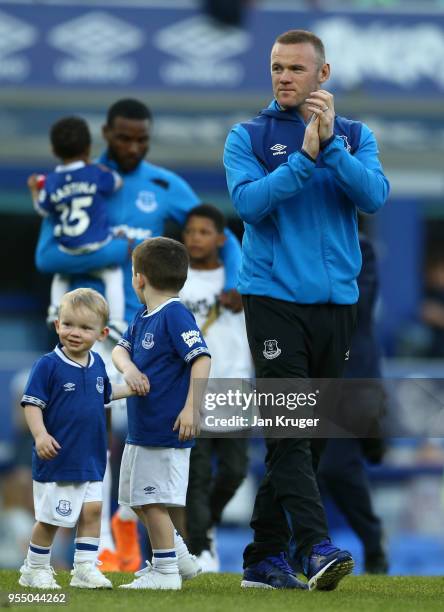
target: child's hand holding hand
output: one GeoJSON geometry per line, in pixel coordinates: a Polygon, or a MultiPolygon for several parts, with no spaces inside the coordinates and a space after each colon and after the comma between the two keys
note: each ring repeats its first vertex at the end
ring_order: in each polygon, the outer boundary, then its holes
{"type": "Polygon", "coordinates": [[[123,372],[123,376],[125,381],[133,392],[137,395],[143,396],[147,394],[150,388],[150,384],[148,379],[146,375],[141,372],[132,362],[131,364],[127,366],[123,372]]]}

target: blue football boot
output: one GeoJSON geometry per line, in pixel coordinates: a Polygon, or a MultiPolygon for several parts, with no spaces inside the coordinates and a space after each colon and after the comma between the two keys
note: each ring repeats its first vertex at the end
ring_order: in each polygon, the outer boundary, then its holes
{"type": "Polygon", "coordinates": [[[354,561],[349,551],[341,550],[333,545],[328,538],[312,547],[311,554],[303,559],[303,565],[304,573],[308,580],[308,587],[311,591],[315,589],[328,591],[335,589],[342,578],[352,572],[354,567],[354,561]]]}
{"type": "Polygon", "coordinates": [[[284,589],[297,589],[308,590],[308,585],[297,578],[293,570],[288,563],[284,553],[281,553],[277,556],[270,556],[255,564],[249,566],[244,569],[243,579],[240,587],[247,588],[284,589]]]}

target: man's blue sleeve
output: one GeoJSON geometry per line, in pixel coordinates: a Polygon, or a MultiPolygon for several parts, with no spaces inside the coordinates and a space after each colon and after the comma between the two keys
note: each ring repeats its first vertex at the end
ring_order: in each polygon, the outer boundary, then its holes
{"type": "Polygon", "coordinates": [[[366,213],[373,213],[383,206],[389,195],[389,183],[383,172],[378,156],[377,144],[374,135],[366,125],[362,124],[361,135],[358,149],[353,156],[344,148],[341,138],[336,136],[321,153],[325,166],[333,172],[338,183],[347,195],[360,210],[366,213]]]}
{"type": "MultiPolygon", "coordinates": [[[[193,208],[201,203],[199,198],[187,183],[180,177],[171,173],[167,176],[169,183],[169,216],[182,226],[183,226],[189,211],[193,208]]],[[[227,238],[225,245],[221,250],[221,256],[224,264],[226,276],[224,289],[229,290],[237,287],[237,279],[241,261],[241,248],[239,242],[233,233],[229,229],[225,229],[225,234],[227,238]]]]}
{"type": "Polygon", "coordinates": [[[54,206],[49,197],[47,192],[43,187],[40,191],[36,200],[33,199],[34,209],[43,217],[45,217],[54,211],[54,206]]]}
{"type": "Polygon", "coordinates": [[[221,254],[225,270],[225,281],[224,290],[226,291],[237,288],[238,278],[238,274],[241,264],[242,252],[240,244],[235,235],[227,228],[225,228],[224,232],[227,238],[225,243],[221,250],[221,254]]]}
{"type": "Polygon", "coordinates": [[[50,364],[48,358],[42,357],[34,364],[28,379],[21,402],[21,406],[32,405],[45,409],[49,401],[50,395],[50,390],[49,379],[51,372],[50,364]]]}
{"type": "Polygon", "coordinates": [[[45,218],[42,222],[39,238],[36,250],[35,259],[36,266],[39,272],[53,274],[58,273],[71,275],[74,274],[84,274],[96,269],[112,266],[119,266],[124,264],[127,260],[129,256],[128,247],[128,241],[125,239],[115,238],[103,247],[95,252],[81,255],[70,255],[60,250],[53,235],[53,224],[50,218],[45,218]]]}
{"type": "Polygon", "coordinates": [[[253,153],[249,134],[242,126],[238,125],[232,129],[227,138],[224,151],[224,163],[226,172],[228,189],[234,206],[242,220],[250,224],[256,224],[262,220],[274,210],[280,204],[300,191],[312,174],[316,164],[300,152],[290,154],[287,161],[270,173],[263,168],[253,153]]]}
{"type": "Polygon", "coordinates": [[[98,184],[98,189],[104,196],[111,195],[115,191],[116,187],[116,173],[110,170],[104,170],[99,167],[98,184]]]}
{"type": "Polygon", "coordinates": [[[183,226],[189,211],[200,203],[200,200],[196,194],[184,179],[173,173],[168,172],[166,178],[169,184],[168,187],[168,215],[180,225],[183,226]]]}

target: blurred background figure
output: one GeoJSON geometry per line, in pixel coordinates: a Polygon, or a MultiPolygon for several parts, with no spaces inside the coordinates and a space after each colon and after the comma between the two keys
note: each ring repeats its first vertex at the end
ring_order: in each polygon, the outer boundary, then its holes
{"type": "MultiPolygon", "coordinates": [[[[369,481],[365,466],[365,460],[378,464],[383,460],[384,440],[370,437],[361,440],[353,438],[333,439],[328,440],[318,467],[318,479],[321,486],[331,497],[362,544],[364,555],[364,569],[366,573],[377,574],[386,574],[388,570],[388,562],[384,547],[382,524],[373,507],[369,481]]],[[[345,369],[345,378],[376,379],[381,378],[381,354],[374,328],[374,311],[378,293],[378,277],[376,260],[372,243],[361,233],[359,239],[362,256],[362,268],[358,278],[359,296],[356,326],[352,340],[349,359],[345,369]]],[[[355,409],[365,417],[372,413],[372,418],[378,426],[378,419],[382,418],[382,407],[378,405],[372,388],[368,388],[365,379],[349,399],[355,409]]]]}
{"type": "MultiPolygon", "coordinates": [[[[416,425],[427,422],[423,414],[431,396],[441,392],[428,381],[441,378],[444,369],[441,316],[443,282],[441,248],[444,225],[444,192],[442,173],[444,142],[442,43],[444,36],[444,6],[442,0],[281,0],[278,5],[270,0],[220,2],[212,8],[202,0],[176,0],[174,7],[147,0],[143,3],[76,1],[18,3],[0,1],[0,102],[0,255],[3,263],[0,293],[0,386],[7,390],[16,375],[53,346],[44,322],[49,298],[50,278],[35,271],[34,256],[40,221],[34,214],[25,183],[31,172],[46,173],[54,166],[47,142],[47,128],[62,115],[76,114],[88,120],[94,144],[92,158],[100,154],[103,111],[119,97],[144,97],[154,114],[149,161],[177,172],[189,183],[201,201],[211,201],[225,213],[228,226],[241,236],[243,227],[229,202],[221,158],[228,127],[249,118],[269,103],[269,74],[256,68],[269,62],[268,50],[278,33],[294,27],[312,30],[325,41],[327,55],[334,69],[330,81],[338,114],[363,120],[375,132],[383,165],[392,186],[390,202],[372,223],[367,217],[363,223],[377,254],[380,289],[375,318],[376,336],[383,350],[382,376],[405,379],[400,413],[406,418],[414,413],[416,425]],[[432,393],[413,393],[408,377],[423,377],[432,393]],[[229,13],[217,18],[218,6],[229,13]],[[342,53],[345,38],[350,52],[342,53]]],[[[442,449],[440,440],[423,426],[423,440],[392,435],[380,465],[366,465],[374,513],[383,521],[391,574],[444,574],[444,510],[442,504],[442,449]]],[[[217,532],[221,571],[240,571],[240,552],[250,537],[247,527],[257,483],[261,478],[264,449],[261,440],[249,441],[250,465],[246,479],[225,509],[217,532]]],[[[0,395],[0,512],[33,520],[29,506],[18,491],[11,491],[15,469],[22,480],[29,464],[13,392],[0,395]]],[[[365,569],[361,544],[334,505],[328,507],[330,528],[338,545],[351,551],[358,561],[357,572],[365,569]]],[[[148,184],[135,195],[148,226],[159,210],[153,209],[153,190],[148,184]]],[[[21,545],[18,538],[1,549],[2,562],[17,567],[13,560],[21,545]]],[[[114,473],[118,473],[118,456],[125,433],[123,425],[113,435],[114,473]]],[[[63,566],[71,553],[71,543],[61,535],[57,565],[63,566]]],[[[0,519],[1,538],[11,535],[0,519]]],[[[178,231],[170,224],[169,234],[178,231]]]]}
{"type": "Polygon", "coordinates": [[[428,337],[428,344],[426,348],[426,353],[429,357],[444,358],[444,250],[440,250],[430,256],[426,262],[425,278],[424,297],[421,310],[421,317],[429,332],[428,337]]]}
{"type": "Polygon", "coordinates": [[[249,0],[202,0],[202,10],[209,16],[221,25],[242,26],[245,16],[245,7],[253,3],[249,0]]]}

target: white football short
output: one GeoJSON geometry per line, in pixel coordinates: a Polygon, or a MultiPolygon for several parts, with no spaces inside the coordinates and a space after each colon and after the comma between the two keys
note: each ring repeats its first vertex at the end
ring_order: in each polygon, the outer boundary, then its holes
{"type": "Polygon", "coordinates": [[[189,471],[190,448],[175,448],[149,447],[126,444],[121,463],[119,485],[119,504],[134,507],[152,504],[164,504],[170,506],[185,506],[189,471]]]}
{"type": "Polygon", "coordinates": [[[41,482],[33,481],[33,491],[35,514],[36,520],[45,523],[70,528],[74,527],[77,523],[84,503],[89,502],[102,502],[103,498],[103,481],[74,482],[41,482]]]}

